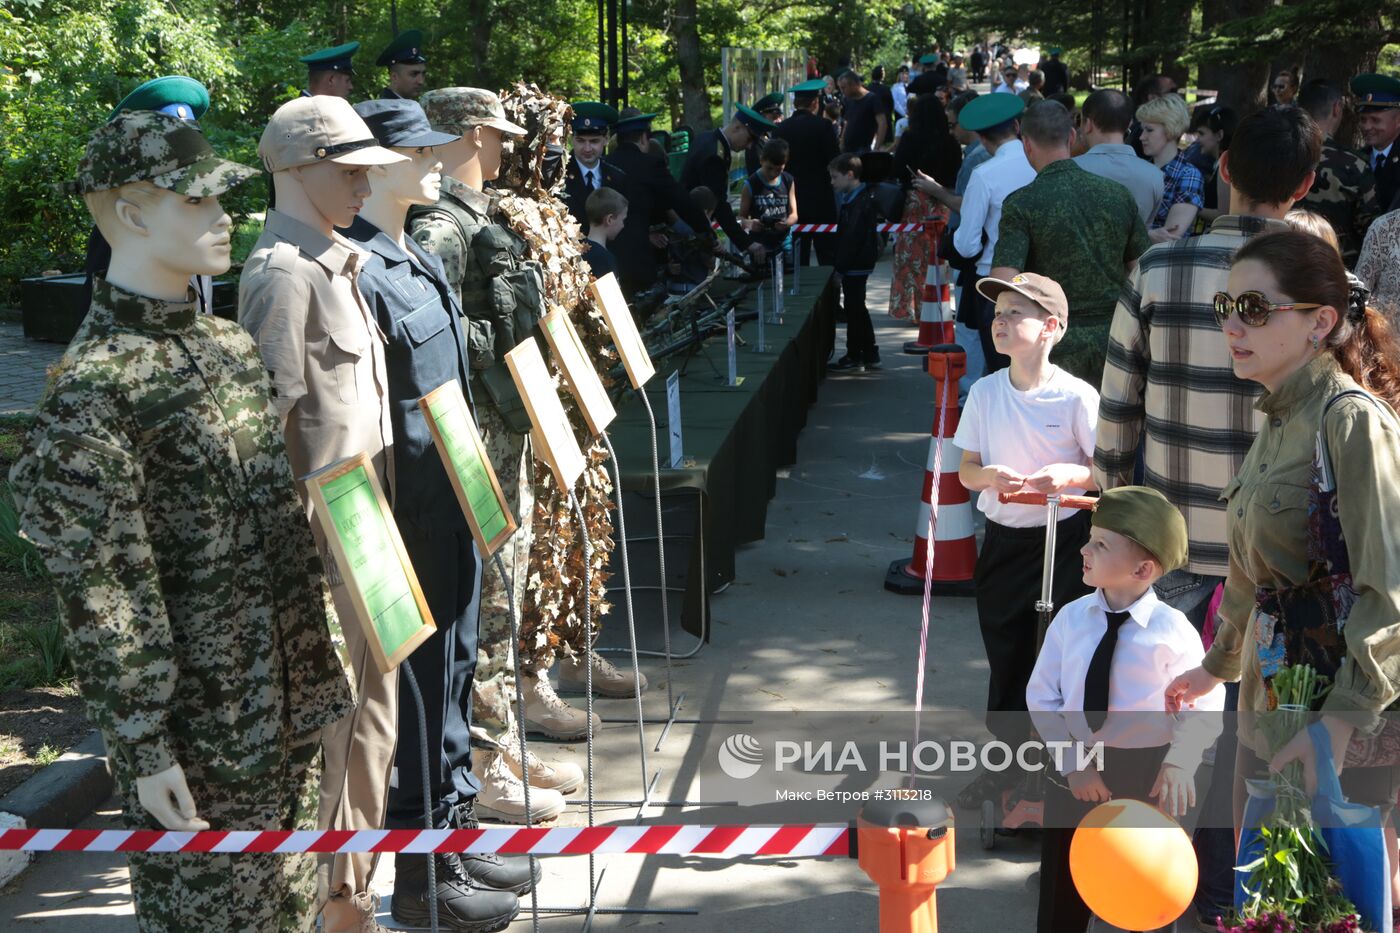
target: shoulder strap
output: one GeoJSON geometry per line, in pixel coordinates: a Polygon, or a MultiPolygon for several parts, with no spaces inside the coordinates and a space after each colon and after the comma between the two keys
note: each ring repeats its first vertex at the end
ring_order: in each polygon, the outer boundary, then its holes
{"type": "Polygon", "coordinates": [[[1327,414],[1338,401],[1348,397],[1361,397],[1373,402],[1383,413],[1389,410],[1375,396],[1362,388],[1345,390],[1336,394],[1325,403],[1317,433],[1316,446],[1319,486],[1324,491],[1331,491],[1336,488],[1325,427],[1327,414]]]}

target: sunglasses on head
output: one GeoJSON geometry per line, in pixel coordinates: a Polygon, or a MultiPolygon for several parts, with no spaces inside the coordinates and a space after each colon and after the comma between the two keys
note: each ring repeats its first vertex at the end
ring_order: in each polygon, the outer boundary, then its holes
{"type": "Polygon", "coordinates": [[[1271,303],[1260,291],[1247,291],[1234,298],[1225,292],[1217,292],[1214,298],[1214,312],[1218,323],[1222,326],[1227,322],[1232,313],[1237,313],[1242,323],[1252,327],[1259,327],[1267,323],[1272,313],[1280,311],[1311,310],[1324,306],[1316,303],[1271,303]]]}

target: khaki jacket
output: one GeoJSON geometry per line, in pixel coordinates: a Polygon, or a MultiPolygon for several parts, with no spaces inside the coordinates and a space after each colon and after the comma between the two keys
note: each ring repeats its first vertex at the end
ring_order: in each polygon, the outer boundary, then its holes
{"type": "MultiPolygon", "coordinates": [[[[1307,579],[1306,543],[1309,497],[1316,437],[1324,405],[1337,394],[1359,386],[1326,354],[1292,375],[1275,393],[1263,395],[1256,406],[1266,419],[1237,476],[1226,487],[1229,569],[1214,642],[1202,665],[1214,676],[1241,681],[1240,711],[1263,711],[1266,695],[1256,643],[1256,587],[1275,589],[1301,584],[1307,579]]],[[[1400,424],[1388,407],[1354,396],[1335,403],[1326,419],[1327,438],[1338,491],[1337,501],[1357,595],[1345,627],[1346,657],[1322,708],[1330,712],[1365,714],[1347,718],[1363,730],[1374,727],[1378,714],[1400,696],[1400,537],[1394,533],[1400,522],[1400,424]]],[[[1241,740],[1262,752],[1256,736],[1247,736],[1242,722],[1241,740]]]]}

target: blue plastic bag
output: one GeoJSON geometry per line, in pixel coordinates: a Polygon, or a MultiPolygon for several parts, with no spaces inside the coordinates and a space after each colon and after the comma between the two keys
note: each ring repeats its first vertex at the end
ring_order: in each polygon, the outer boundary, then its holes
{"type": "MultiPolygon", "coordinates": [[[[1330,740],[1324,726],[1317,721],[1307,728],[1316,752],[1317,792],[1313,799],[1312,816],[1327,847],[1326,855],[1345,895],[1359,909],[1362,929],[1388,931],[1391,927],[1390,887],[1384,836],[1379,809],[1346,802],[1334,765],[1330,740]]],[[[1274,790],[1270,781],[1246,781],[1249,796],[1245,806],[1237,865],[1247,865],[1263,855],[1265,842],[1258,830],[1274,808],[1274,790]]],[[[1249,873],[1236,871],[1235,908],[1242,909],[1250,896],[1249,873]]]]}

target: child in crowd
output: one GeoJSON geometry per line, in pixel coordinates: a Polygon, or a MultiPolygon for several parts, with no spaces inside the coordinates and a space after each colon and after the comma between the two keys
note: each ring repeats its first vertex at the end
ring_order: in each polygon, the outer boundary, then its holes
{"type": "MultiPolygon", "coordinates": [[[[986,517],[985,536],[973,574],[978,618],[989,666],[988,727],[998,739],[1016,747],[1027,739],[1026,687],[1035,664],[1040,625],[1036,604],[1040,593],[1045,551],[1046,506],[1000,502],[998,494],[1021,492],[1079,494],[1095,487],[1091,472],[1099,397],[1093,387],[1049,362],[1050,351],[1064,335],[1068,318],[1068,303],[1060,284],[1044,276],[1021,272],[1008,281],[982,277],[976,286],[980,294],[995,304],[991,334],[996,349],[1010,358],[1010,366],[973,383],[952,442],[963,452],[958,476],[968,490],[980,493],[978,506],[986,517]]],[[[1056,536],[1052,600],[1058,607],[1086,593],[1078,551],[1089,538],[1089,514],[1062,508],[1056,536]]],[[[987,772],[970,783],[958,796],[958,805],[976,808],[983,799],[996,799],[1017,777],[1010,772],[987,772]]]]}
{"type": "Polygon", "coordinates": [[[604,186],[598,188],[589,195],[585,203],[585,211],[590,225],[588,235],[589,247],[584,256],[595,279],[616,271],[616,262],[607,244],[621,233],[627,217],[628,203],[625,197],[615,189],[604,186]]]}
{"type": "Polygon", "coordinates": [[[1304,208],[1292,208],[1285,216],[1285,221],[1294,228],[1313,235],[1325,241],[1335,249],[1340,256],[1342,251],[1340,241],[1335,230],[1327,220],[1322,215],[1304,208]]]}
{"type": "MultiPolygon", "coordinates": [[[[788,231],[797,221],[797,203],[793,176],[785,171],[790,150],[788,141],[776,137],[764,144],[760,156],[760,169],[747,177],[742,190],[739,215],[743,226],[766,250],[770,257],[785,256],[784,247],[788,237],[788,231]]],[[[791,271],[791,262],[785,258],[785,271],[791,271]]]]}
{"type": "Polygon", "coordinates": [[[856,154],[842,153],[829,163],[828,171],[839,205],[834,267],[841,277],[843,305],[847,318],[847,353],[828,368],[833,370],[862,372],[880,367],[880,357],[866,300],[866,284],[878,258],[879,245],[876,229],[877,210],[872,189],[861,180],[862,162],[856,154]]]}
{"type": "MultiPolygon", "coordinates": [[[[1095,591],[1062,607],[1050,626],[1026,691],[1027,705],[1042,740],[1104,745],[1102,761],[1078,771],[1079,755],[1072,749],[1047,769],[1037,931],[1041,933],[1082,933],[1091,915],[1079,894],[1070,873],[1069,854],[1075,826],[1093,807],[1110,799],[1155,799],[1166,814],[1180,819],[1196,803],[1194,773],[1221,731],[1220,715],[1169,715],[1165,709],[1165,689],[1178,675],[1198,667],[1204,654],[1200,637],[1185,615],[1157,599],[1152,584],[1165,573],[1184,565],[1187,555],[1187,529],[1181,514],[1157,491],[1135,485],[1105,491],[1094,510],[1089,542],[1082,548],[1083,582],[1095,591]]],[[[1224,703],[1224,687],[1220,685],[1196,702],[1196,710],[1220,711],[1224,703]]]]}

